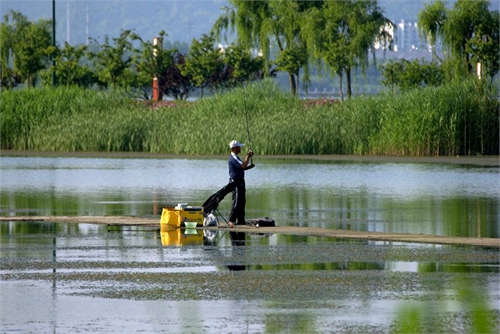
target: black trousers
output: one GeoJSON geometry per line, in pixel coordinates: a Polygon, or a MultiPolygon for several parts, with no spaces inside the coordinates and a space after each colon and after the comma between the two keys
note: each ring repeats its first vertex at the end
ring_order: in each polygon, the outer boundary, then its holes
{"type": "Polygon", "coordinates": [[[232,180],[223,188],[218,192],[218,198],[220,202],[227,194],[232,193],[232,201],[233,201],[229,217],[229,221],[242,225],[246,224],[245,219],[246,193],[245,179],[239,179],[237,180],[232,180]]]}

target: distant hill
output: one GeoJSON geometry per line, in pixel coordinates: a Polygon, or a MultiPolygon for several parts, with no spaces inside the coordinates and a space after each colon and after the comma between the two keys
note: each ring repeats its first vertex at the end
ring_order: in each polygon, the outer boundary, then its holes
{"type": "MultiPolygon", "coordinates": [[[[110,37],[118,37],[121,30],[133,29],[145,40],[150,40],[157,35],[160,30],[165,30],[169,35],[168,39],[172,41],[190,42],[194,38],[198,38],[204,33],[208,33],[216,20],[222,12],[221,7],[229,5],[228,0],[84,0],[56,0],[56,35],[59,43],[66,41],[73,45],[86,43],[88,37],[101,39],[106,35],[110,37]]],[[[3,17],[10,9],[19,11],[30,20],[47,19],[52,19],[52,0],[0,0],[0,13],[3,17]]],[[[385,10],[386,16],[392,20],[409,19],[415,19],[425,0],[380,0],[379,5],[385,10]]]]}

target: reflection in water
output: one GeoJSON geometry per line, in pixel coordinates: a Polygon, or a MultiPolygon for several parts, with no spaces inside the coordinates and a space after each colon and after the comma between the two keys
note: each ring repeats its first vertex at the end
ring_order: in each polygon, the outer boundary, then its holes
{"type": "MultiPolygon", "coordinates": [[[[230,240],[231,238],[231,243],[235,250],[235,253],[232,253],[237,257],[243,257],[245,254],[245,245],[246,233],[242,232],[229,232],[230,240]]],[[[228,265],[227,268],[232,271],[243,271],[247,268],[246,267],[245,265],[228,265]]]]}
{"type": "Polygon", "coordinates": [[[480,248],[341,240],[304,236],[262,235],[250,232],[244,233],[220,229],[208,237],[202,230],[189,231],[182,229],[171,231],[132,226],[109,227],[100,225],[35,222],[5,222],[0,224],[0,285],[2,330],[6,332],[67,332],[71,327],[90,332],[103,330],[117,332],[180,332],[188,327],[191,332],[230,332],[235,333],[262,332],[403,332],[391,329],[402,305],[415,305],[423,311],[420,318],[426,325],[421,332],[429,332],[429,326],[442,332],[498,332],[499,268],[498,251],[480,248]],[[486,331],[474,330],[470,323],[485,324],[486,331]],[[457,279],[465,280],[462,288],[455,283],[457,279]]]}
{"type": "Polygon", "coordinates": [[[195,229],[188,229],[174,228],[162,225],[160,230],[162,245],[165,246],[180,246],[199,245],[203,245],[204,239],[203,231],[195,229]]]}
{"type": "MultiPolygon", "coordinates": [[[[160,235],[161,235],[162,246],[172,247],[195,246],[202,246],[202,249],[207,249],[214,258],[214,252],[218,252],[218,257],[222,256],[217,247],[218,230],[205,230],[189,229],[173,228],[165,225],[161,225],[160,235]],[[208,246],[209,248],[204,248],[208,246]]],[[[233,250],[232,256],[238,259],[242,259],[245,254],[245,245],[246,233],[230,231],[229,236],[233,250]]],[[[232,271],[240,271],[245,270],[246,266],[244,265],[226,265],[227,268],[232,271]]],[[[224,235],[227,232],[223,232],[224,235]]]]}

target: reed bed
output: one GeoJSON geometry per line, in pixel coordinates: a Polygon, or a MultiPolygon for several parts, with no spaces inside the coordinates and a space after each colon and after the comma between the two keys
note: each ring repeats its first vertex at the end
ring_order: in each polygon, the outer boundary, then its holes
{"type": "Polygon", "coordinates": [[[249,143],[257,154],[316,154],[439,155],[498,154],[499,140],[498,129],[499,105],[495,90],[472,80],[458,84],[409,92],[402,95],[386,95],[375,97],[358,97],[349,101],[334,103],[312,103],[291,97],[268,80],[192,102],[170,103],[158,108],[142,101],[132,101],[120,94],[75,88],[39,89],[2,92],[1,129],[1,149],[52,151],[141,151],[155,153],[196,154],[217,154],[228,153],[227,143],[233,139],[249,143]]]}

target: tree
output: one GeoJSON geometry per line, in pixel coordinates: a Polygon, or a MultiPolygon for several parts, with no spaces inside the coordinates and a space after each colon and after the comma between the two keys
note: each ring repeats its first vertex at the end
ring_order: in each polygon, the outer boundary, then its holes
{"type": "Polygon", "coordinates": [[[438,58],[436,50],[436,46],[438,39],[443,33],[443,29],[446,19],[446,8],[444,4],[441,0],[436,0],[435,2],[426,4],[423,9],[418,15],[418,25],[420,37],[422,39],[428,40],[428,41],[432,48],[432,54],[434,58],[438,58]]]}
{"type": "Polygon", "coordinates": [[[105,36],[104,44],[101,45],[95,38],[94,41],[99,48],[98,52],[89,52],[88,57],[93,61],[94,67],[98,80],[98,85],[103,88],[111,86],[114,87],[128,88],[133,87],[136,79],[135,74],[131,67],[133,59],[133,54],[132,41],[137,36],[133,34],[131,30],[126,30],[121,32],[120,37],[112,39],[114,45],[110,44],[109,36],[105,36]]]}
{"type": "Polygon", "coordinates": [[[160,88],[165,95],[171,96],[177,99],[185,100],[189,97],[189,93],[196,88],[194,84],[189,75],[184,75],[181,70],[186,64],[186,56],[179,52],[175,52],[172,56],[173,63],[171,67],[167,68],[165,72],[159,76],[163,78],[160,82],[160,88]]]}
{"type": "Polygon", "coordinates": [[[28,88],[35,86],[37,79],[38,72],[48,66],[49,62],[49,57],[55,52],[55,48],[51,44],[51,21],[47,20],[40,20],[37,22],[31,22],[20,13],[12,10],[4,16],[4,20],[1,26],[1,60],[2,86],[11,87],[15,86],[18,81],[25,82],[28,88]]]}
{"type": "Polygon", "coordinates": [[[223,62],[225,65],[225,72],[228,72],[227,78],[228,82],[226,84],[227,87],[233,87],[242,84],[246,81],[250,81],[260,79],[262,78],[264,69],[263,64],[263,58],[260,56],[252,57],[252,54],[241,45],[231,45],[224,50],[223,62]]]}
{"type": "Polygon", "coordinates": [[[464,66],[464,71],[469,75],[473,74],[476,63],[481,63],[486,68],[485,72],[492,77],[499,71],[498,51],[499,47],[500,16],[498,11],[489,11],[490,1],[484,0],[456,0],[453,9],[447,9],[441,0],[436,1],[426,5],[423,10],[419,13],[418,22],[421,36],[428,39],[431,45],[436,47],[439,37],[446,52],[448,52],[450,57],[458,60],[457,64],[464,66]]]}
{"type": "Polygon", "coordinates": [[[382,67],[382,73],[385,78],[382,82],[385,86],[389,86],[394,93],[394,87],[399,87],[401,90],[406,91],[413,89],[430,86],[438,86],[442,84],[444,80],[443,70],[439,65],[437,61],[432,61],[428,63],[423,59],[420,61],[417,59],[410,61],[403,59],[399,61],[391,61],[382,67]]]}
{"type": "Polygon", "coordinates": [[[138,56],[134,58],[134,62],[138,77],[138,86],[143,92],[143,96],[149,100],[148,94],[151,90],[152,80],[156,77],[158,81],[159,88],[164,87],[167,79],[165,77],[171,67],[174,66],[174,54],[178,51],[175,49],[167,49],[163,47],[164,39],[167,35],[164,31],[160,31],[157,45],[153,45],[152,41],[144,41],[138,36],[134,37],[141,42],[141,50],[136,50],[138,56]]]}
{"type": "Polygon", "coordinates": [[[291,92],[296,95],[298,91],[297,79],[300,68],[305,67],[307,76],[307,57],[303,57],[306,46],[302,38],[299,17],[307,10],[312,7],[320,6],[324,1],[300,1],[270,0],[258,1],[230,0],[232,8],[226,7],[224,14],[220,16],[214,25],[213,30],[216,34],[216,38],[221,36],[222,31],[237,29],[238,43],[249,49],[258,49],[262,54],[264,62],[264,75],[268,75],[271,67],[271,45],[276,45],[278,49],[279,68],[288,72],[291,92]]]}
{"type": "Polygon", "coordinates": [[[396,87],[400,86],[401,80],[401,75],[404,71],[404,63],[401,61],[391,61],[381,67],[382,74],[385,79],[381,80],[381,83],[386,86],[390,87],[392,93],[394,93],[396,87]]]}
{"type": "Polygon", "coordinates": [[[297,96],[299,84],[299,72],[302,67],[307,63],[308,59],[308,54],[305,45],[294,45],[283,50],[279,53],[276,59],[277,70],[283,71],[289,73],[289,79],[291,87],[292,92],[297,96]]]}
{"type": "Polygon", "coordinates": [[[369,54],[371,50],[375,56],[375,44],[381,44],[384,48],[392,46],[392,36],[388,33],[388,28],[394,28],[394,24],[384,16],[382,11],[375,1],[363,1],[348,0],[344,1],[326,1],[322,8],[311,8],[305,16],[303,32],[308,45],[308,49],[313,50],[315,58],[324,60],[334,74],[340,75],[341,81],[344,74],[346,78],[348,99],[352,96],[351,79],[351,73],[354,68],[360,67],[364,73],[369,64],[369,54]]]}
{"type": "Polygon", "coordinates": [[[497,74],[500,69],[500,61],[498,53],[500,49],[500,16],[498,11],[489,12],[490,15],[486,15],[487,19],[479,26],[475,32],[473,37],[466,42],[465,52],[471,55],[470,60],[471,63],[481,64],[484,75],[488,76],[492,79],[497,74]]]}
{"type": "Polygon", "coordinates": [[[221,87],[224,80],[222,76],[223,74],[224,64],[222,60],[223,56],[222,50],[217,46],[215,46],[215,38],[213,33],[209,34],[211,35],[203,34],[200,40],[193,39],[185,64],[181,69],[182,74],[191,78],[195,86],[201,89],[201,96],[203,96],[203,90],[208,87],[212,91],[221,87]]]}
{"type": "Polygon", "coordinates": [[[55,56],[55,67],[51,67],[46,76],[51,78],[52,71],[56,71],[57,83],[59,85],[71,86],[76,85],[82,87],[91,87],[97,80],[93,72],[88,66],[81,63],[86,54],[87,48],[86,46],[82,46],[74,47],[65,42],[65,45],[63,49],[58,49],[55,56]]]}

